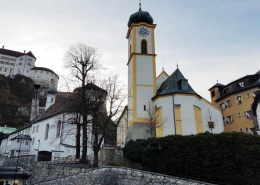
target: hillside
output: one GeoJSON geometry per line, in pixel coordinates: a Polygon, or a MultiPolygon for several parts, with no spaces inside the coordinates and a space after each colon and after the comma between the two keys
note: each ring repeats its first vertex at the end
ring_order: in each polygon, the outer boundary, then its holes
{"type": "Polygon", "coordinates": [[[10,127],[17,127],[29,121],[29,115],[22,115],[18,110],[19,107],[26,107],[30,108],[31,106],[31,102],[33,95],[33,81],[29,78],[21,75],[17,75],[12,78],[8,77],[3,76],[5,75],[0,75],[0,126],[2,126],[6,125],[10,127]]]}

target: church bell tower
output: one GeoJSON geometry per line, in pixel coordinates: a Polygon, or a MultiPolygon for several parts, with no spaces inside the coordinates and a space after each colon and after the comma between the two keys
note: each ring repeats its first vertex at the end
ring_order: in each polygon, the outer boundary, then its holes
{"type": "MultiPolygon", "coordinates": [[[[127,61],[128,69],[128,108],[129,112],[128,119],[128,127],[130,127],[134,124],[141,123],[145,119],[147,114],[146,110],[148,106],[152,104],[151,98],[156,94],[156,64],[155,60],[156,56],[155,51],[155,45],[154,30],[156,26],[153,22],[153,19],[148,12],[142,10],[140,5],[139,11],[131,15],[128,22],[128,30],[126,38],[128,39],[128,63],[127,61]]],[[[130,139],[137,139],[136,137],[130,139]]]]}

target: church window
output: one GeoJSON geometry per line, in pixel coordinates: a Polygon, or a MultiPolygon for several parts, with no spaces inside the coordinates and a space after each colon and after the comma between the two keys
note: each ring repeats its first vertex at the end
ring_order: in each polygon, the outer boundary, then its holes
{"type": "Polygon", "coordinates": [[[141,45],[141,53],[143,54],[147,54],[147,44],[146,40],[142,40],[141,45]]]}
{"type": "Polygon", "coordinates": [[[32,141],[32,145],[34,145],[34,142],[35,138],[33,138],[32,141]]]}
{"type": "Polygon", "coordinates": [[[57,124],[57,126],[56,137],[60,137],[60,131],[61,125],[61,121],[59,120],[57,124]]]}
{"type": "Polygon", "coordinates": [[[33,127],[33,129],[32,133],[36,132],[35,131],[35,127],[33,127]]]}
{"type": "Polygon", "coordinates": [[[211,96],[214,97],[215,95],[215,91],[213,91],[215,90],[211,91],[211,96]]]}
{"type": "Polygon", "coordinates": [[[49,124],[47,124],[46,127],[45,134],[45,138],[43,139],[47,140],[48,138],[49,128],[49,124]]]}
{"type": "Polygon", "coordinates": [[[144,105],[144,111],[146,111],[146,105],[144,105]]]}
{"type": "Polygon", "coordinates": [[[39,130],[39,124],[36,128],[36,132],[40,131],[39,130]]]}
{"type": "Polygon", "coordinates": [[[209,129],[213,129],[215,127],[214,122],[208,122],[208,127],[209,129]]]}

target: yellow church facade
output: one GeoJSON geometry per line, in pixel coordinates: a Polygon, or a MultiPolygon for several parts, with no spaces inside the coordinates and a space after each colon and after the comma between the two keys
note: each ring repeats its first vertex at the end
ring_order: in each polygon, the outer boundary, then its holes
{"type": "Polygon", "coordinates": [[[117,146],[123,147],[128,140],[145,139],[151,137],[164,137],[168,135],[176,134],[185,135],[201,133],[207,131],[214,133],[219,133],[224,131],[222,115],[219,109],[196,93],[178,68],[169,76],[164,70],[158,75],[156,74],[155,32],[156,25],[153,24],[153,20],[149,13],[144,11],[140,7],[139,11],[131,15],[128,24],[128,29],[126,37],[128,40],[128,59],[127,63],[128,69],[128,103],[118,121],[117,140],[117,146]]]}

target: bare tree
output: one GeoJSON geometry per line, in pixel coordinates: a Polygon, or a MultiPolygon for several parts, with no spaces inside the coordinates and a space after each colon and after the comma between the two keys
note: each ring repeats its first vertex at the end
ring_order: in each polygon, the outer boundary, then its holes
{"type": "Polygon", "coordinates": [[[161,107],[157,107],[156,105],[153,105],[149,100],[148,107],[145,107],[145,113],[146,114],[142,115],[141,121],[142,119],[142,122],[141,126],[151,134],[151,137],[155,137],[156,135],[156,129],[161,128],[162,130],[164,126],[168,119],[169,118],[163,118],[159,111],[160,111],[161,107]]]}
{"type": "Polygon", "coordinates": [[[96,108],[92,108],[93,112],[92,133],[94,137],[93,140],[94,159],[93,166],[96,167],[98,166],[98,154],[101,148],[102,143],[104,142],[104,138],[111,133],[107,131],[109,130],[114,130],[110,127],[115,128],[115,133],[114,133],[116,136],[116,128],[118,125],[111,120],[115,119],[121,113],[124,107],[122,105],[124,102],[126,98],[126,94],[124,92],[124,87],[120,81],[118,80],[118,76],[116,75],[112,75],[112,74],[107,77],[100,83],[100,87],[106,91],[107,92],[106,96],[96,96],[95,104],[94,104],[96,108]],[[100,111],[100,105],[102,105],[105,103],[106,105],[106,110],[104,111],[100,111]]]}
{"type": "Polygon", "coordinates": [[[87,142],[88,136],[87,132],[88,118],[88,105],[86,96],[85,92],[86,84],[90,81],[93,76],[93,72],[99,68],[100,68],[99,61],[98,62],[99,55],[97,54],[97,50],[94,48],[81,43],[77,43],[79,44],[72,45],[65,54],[64,59],[64,66],[70,70],[71,74],[72,78],[73,77],[79,82],[80,86],[75,94],[77,97],[73,100],[77,102],[77,104],[78,110],[82,117],[82,122],[81,124],[83,132],[82,151],[81,161],[84,162],[88,162],[87,157],[87,142]]]}
{"type": "Polygon", "coordinates": [[[212,113],[208,107],[207,113],[206,111],[205,115],[206,119],[208,125],[205,126],[209,126],[207,127],[211,130],[211,134],[213,129],[214,129],[218,122],[218,119],[214,119],[212,113]]]}

